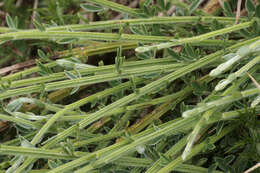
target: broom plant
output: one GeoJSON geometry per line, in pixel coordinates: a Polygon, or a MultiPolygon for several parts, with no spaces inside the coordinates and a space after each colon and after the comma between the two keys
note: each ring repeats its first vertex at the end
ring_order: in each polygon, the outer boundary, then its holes
{"type": "Polygon", "coordinates": [[[12,69],[17,66],[5,67],[8,71],[1,75],[0,98],[1,102],[0,123],[1,142],[0,147],[0,172],[14,173],[35,172],[65,173],[70,172],[82,173],[89,172],[128,172],[165,173],[174,171],[191,173],[196,172],[210,173],[255,171],[259,170],[260,152],[260,123],[259,119],[260,107],[259,91],[260,33],[260,1],[247,0],[242,2],[242,8],[239,0],[222,1],[214,0],[205,1],[151,0],[136,1],[136,8],[130,8],[131,4],[123,4],[106,0],[88,0],[58,1],[54,2],[46,0],[39,3],[33,10],[33,20],[26,12],[24,17],[17,17],[21,12],[12,10],[12,8],[33,8],[24,2],[16,7],[11,2],[3,1],[3,8],[8,13],[5,17],[5,26],[0,26],[0,46],[3,51],[0,55],[6,53],[6,58],[1,65],[3,69],[4,63],[19,64],[18,60],[12,61],[12,56],[15,52],[22,56],[33,61],[32,65],[26,68],[12,69]],[[21,22],[30,21],[30,28],[21,22]],[[23,45],[28,46],[27,54],[23,45]],[[7,45],[11,45],[9,49],[4,50],[7,45]],[[207,8],[212,7],[211,13],[207,8]]]}

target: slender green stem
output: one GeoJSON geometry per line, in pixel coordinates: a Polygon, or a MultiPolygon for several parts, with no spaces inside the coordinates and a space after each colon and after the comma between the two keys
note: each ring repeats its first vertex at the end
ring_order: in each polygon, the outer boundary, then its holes
{"type": "MultiPolygon", "coordinates": [[[[152,160],[142,158],[138,158],[123,156],[125,157],[122,157],[118,160],[114,161],[113,164],[120,165],[120,166],[135,167],[148,167],[152,165],[154,165],[152,160]]],[[[182,172],[195,173],[207,173],[209,169],[201,167],[187,164],[180,164],[176,169],[176,171],[182,172]]],[[[222,173],[224,172],[218,171],[214,171],[211,173],[222,173]]]]}
{"type": "MultiPolygon", "coordinates": [[[[207,16],[173,16],[169,17],[157,17],[147,18],[129,19],[119,20],[99,21],[91,22],[87,24],[78,24],[61,26],[51,27],[46,28],[46,31],[65,31],[69,28],[75,31],[104,29],[111,28],[119,28],[122,26],[126,25],[131,27],[132,26],[144,25],[161,24],[178,24],[199,22],[206,23],[210,23],[216,20],[221,23],[227,24],[231,24],[235,22],[236,19],[233,17],[227,17],[207,16]]],[[[0,27],[0,32],[4,33],[9,32],[10,32],[10,29],[6,27],[0,27]]],[[[245,22],[249,20],[246,18],[239,18],[240,22],[245,22]]],[[[31,32],[36,31],[38,30],[36,29],[32,29],[31,32]]],[[[16,32],[22,32],[26,30],[24,30],[19,30],[16,32]]]]}
{"type": "MultiPolygon", "coordinates": [[[[123,34],[106,33],[92,32],[80,32],[58,31],[47,31],[43,32],[35,30],[36,31],[31,31],[15,32],[0,34],[0,44],[10,40],[32,39],[53,39],[57,40],[66,38],[70,38],[75,39],[75,38],[82,39],[94,40],[107,41],[131,41],[131,42],[135,41],[148,43],[161,42],[168,42],[174,39],[174,37],[162,36],[151,36],[145,35],[123,34]]],[[[185,43],[193,43],[197,45],[203,45],[211,43],[207,41],[205,43],[204,40],[206,39],[200,40],[199,39],[201,38],[191,37],[194,39],[185,39],[179,40],[182,42],[174,43],[177,45],[185,43]]],[[[239,26],[242,28],[246,28],[246,24],[250,26],[252,22],[247,22],[247,23],[243,23],[243,27],[239,26]]],[[[219,41],[215,40],[214,46],[217,41],[218,44],[223,41],[219,41]]],[[[174,44],[172,43],[166,43],[169,44],[174,44]]]]}
{"type": "MultiPolygon", "coordinates": [[[[44,84],[44,89],[41,84],[36,83],[38,83],[42,83],[54,80],[51,76],[34,78],[35,79],[27,79],[19,81],[13,82],[13,86],[11,83],[11,87],[20,87],[20,86],[36,84],[38,84],[37,85],[20,88],[8,90],[2,93],[0,93],[0,99],[4,99],[9,98],[13,96],[23,95],[26,94],[38,92],[42,91],[43,88],[45,92],[46,91],[51,91],[66,88],[76,87],[91,84],[99,83],[104,82],[121,79],[128,79],[132,76],[138,77],[156,73],[167,73],[172,71],[175,70],[176,65],[175,64],[171,65],[167,65],[155,67],[143,68],[138,68],[138,70],[125,70],[120,74],[117,73],[117,72],[98,75],[88,77],[84,77],[73,79],[71,79],[44,84]]],[[[62,74],[56,75],[54,75],[62,78],[65,77],[63,73],[62,74]]]]}
{"type": "MultiPolygon", "coordinates": [[[[148,74],[152,73],[153,70],[155,72],[153,73],[158,73],[158,70],[161,71],[161,69],[177,69],[182,66],[186,64],[182,63],[176,63],[169,65],[164,64],[160,65],[160,61],[154,61],[158,64],[154,66],[151,62],[145,61],[148,63],[146,64],[136,63],[132,65],[134,63],[126,63],[126,65],[123,65],[121,69],[122,73],[117,76],[124,78],[124,74],[130,75],[143,74],[147,73],[148,74]],[[149,66],[147,67],[141,67],[145,65],[149,66]]],[[[13,88],[25,86],[30,86],[36,84],[45,83],[45,85],[49,82],[61,80],[65,81],[67,80],[62,80],[68,78],[65,72],[60,72],[58,73],[51,74],[47,76],[36,77],[27,79],[25,79],[12,82],[9,88],[13,88]]],[[[119,74],[115,72],[115,67],[114,65],[110,65],[108,66],[102,66],[94,68],[89,68],[79,69],[78,71],[81,75],[82,76],[81,80],[85,80],[84,76],[86,76],[86,79],[89,78],[93,78],[97,79],[101,77],[102,78],[110,78],[107,76],[113,76],[119,74]],[[96,74],[95,76],[91,76],[89,77],[87,75],[94,74],[92,73],[96,74]]],[[[78,73],[74,70],[70,71],[67,71],[75,75],[78,73]]],[[[46,89],[48,88],[46,85],[46,89]]]]}
{"type": "Polygon", "coordinates": [[[12,146],[0,145],[0,150],[1,154],[8,155],[15,155],[19,156],[20,155],[24,156],[28,156],[40,158],[48,158],[53,159],[53,158],[57,159],[61,159],[70,160],[77,158],[78,157],[67,155],[69,154],[64,154],[60,152],[56,152],[52,150],[41,149],[37,148],[32,148],[20,147],[12,146]]]}
{"type": "Polygon", "coordinates": [[[120,132],[115,132],[107,134],[108,135],[103,135],[99,137],[92,138],[85,140],[79,141],[74,143],[73,146],[79,148],[77,147],[85,146],[92,143],[103,142],[110,139],[114,139],[113,138],[121,136],[124,132],[125,131],[118,131],[120,132]]]}
{"type": "MultiPolygon", "coordinates": [[[[136,47],[137,45],[137,43],[133,42],[125,43],[119,42],[115,42],[113,43],[106,43],[102,45],[97,47],[95,46],[92,47],[88,46],[83,48],[83,51],[81,47],[81,49],[75,53],[74,52],[76,51],[72,51],[72,56],[75,57],[80,58],[79,55],[82,54],[85,56],[89,56],[96,55],[102,53],[107,53],[116,51],[118,47],[122,46],[122,49],[131,49],[136,47]]],[[[39,67],[38,66],[27,69],[23,70],[23,71],[12,74],[2,77],[2,80],[0,81],[11,81],[22,78],[35,72],[39,71],[39,67]]],[[[57,66],[57,64],[56,61],[52,62],[43,65],[49,68],[53,68],[53,67],[57,66]]],[[[70,56],[71,54],[71,52],[67,51],[62,51],[64,52],[59,52],[56,54],[63,56],[70,56]]]]}
{"type": "Polygon", "coordinates": [[[10,29],[6,27],[0,27],[0,33],[10,32],[10,29]]]}
{"type": "MultiPolygon", "coordinates": [[[[126,107],[127,110],[135,110],[147,107],[152,105],[156,105],[162,103],[172,100],[180,98],[184,98],[189,93],[192,91],[192,87],[188,86],[186,87],[180,91],[176,93],[172,94],[157,98],[153,99],[152,100],[137,104],[131,105],[126,107]]],[[[209,78],[209,76],[205,76],[198,80],[198,82],[208,82],[212,80],[214,78],[209,78]]]]}
{"type": "Polygon", "coordinates": [[[24,31],[22,32],[16,32],[1,34],[0,37],[0,41],[4,42],[10,40],[32,39],[50,39],[55,38],[53,39],[74,38],[79,38],[92,40],[113,41],[138,41],[151,43],[154,42],[160,42],[169,41],[174,38],[170,37],[163,36],[148,36],[142,35],[124,34],[120,35],[118,34],[108,33],[88,32],[78,32],[58,31],[48,31],[44,32],[38,31],[24,31]]]}
{"type": "MultiPolygon", "coordinates": [[[[230,126],[223,129],[220,134],[216,134],[208,138],[209,139],[208,141],[206,140],[203,142],[197,145],[192,149],[190,153],[187,157],[187,160],[191,158],[200,152],[209,144],[213,144],[219,140],[224,136],[229,133],[233,130],[234,130],[236,126],[230,126]]],[[[181,156],[180,156],[174,160],[158,171],[158,173],[167,173],[175,169],[177,169],[175,168],[183,162],[181,156]]]]}
{"type": "Polygon", "coordinates": [[[157,50],[168,48],[174,46],[181,45],[186,43],[190,43],[199,42],[216,36],[221,35],[243,29],[250,27],[253,23],[253,21],[249,21],[251,22],[240,23],[242,24],[235,25],[225,28],[214,31],[204,34],[197,36],[196,36],[189,38],[185,38],[177,40],[171,40],[171,42],[164,43],[156,45],[140,47],[136,48],[136,52],[144,52],[156,49],[157,50]]]}
{"type": "MultiPolygon", "coordinates": [[[[73,56],[78,57],[78,54],[83,54],[87,56],[95,55],[101,53],[106,53],[116,51],[116,47],[117,48],[121,45],[122,45],[122,49],[131,49],[136,47],[138,43],[132,42],[134,43],[120,43],[120,45],[117,41],[116,43],[108,43],[97,48],[97,47],[86,48],[82,51],[80,48],[80,53],[73,54],[73,56]]],[[[23,70],[23,71],[12,74],[2,77],[1,81],[4,82],[16,80],[31,74],[40,70],[38,66],[37,67],[33,67],[28,69],[23,70]]],[[[161,59],[149,59],[149,61],[136,61],[137,64],[128,62],[124,63],[127,65],[129,63],[130,67],[131,66],[139,65],[139,63],[146,62],[157,64],[165,60],[166,65],[168,60],[169,63],[175,61],[171,58],[163,58],[161,59]]],[[[217,46],[222,45],[229,45],[234,43],[232,42],[227,42],[219,40],[207,40],[205,41],[198,44],[200,44],[204,46],[208,46],[213,44],[217,46]]],[[[56,60],[55,62],[44,64],[45,67],[52,68],[56,66],[57,66],[56,60]]],[[[69,52],[65,52],[63,53],[58,53],[62,55],[66,54],[70,54],[69,52]]],[[[112,64],[111,66],[107,66],[103,68],[113,68],[112,64]]],[[[97,70],[95,69],[90,69],[93,70],[97,70]]]]}
{"type": "Polygon", "coordinates": [[[237,92],[229,96],[226,96],[220,99],[210,102],[206,103],[203,105],[190,110],[186,111],[183,113],[183,117],[185,117],[185,118],[190,116],[194,116],[199,114],[210,109],[219,107],[220,106],[236,101],[241,99],[244,98],[254,95],[258,94],[259,92],[258,88],[252,88],[254,89],[249,89],[241,92],[237,92]]]}
{"type": "Polygon", "coordinates": [[[0,119],[3,120],[9,121],[12,122],[19,124],[25,125],[28,126],[32,128],[38,129],[42,126],[40,124],[32,122],[31,121],[16,117],[6,115],[2,114],[0,114],[0,119]]]}
{"type": "Polygon", "coordinates": [[[239,117],[240,114],[247,111],[256,111],[254,112],[259,113],[260,111],[260,106],[256,106],[258,107],[251,108],[247,108],[247,110],[243,109],[236,110],[222,113],[221,120],[231,120],[236,118],[239,117]]]}
{"type": "Polygon", "coordinates": [[[250,61],[245,65],[237,71],[233,73],[229,74],[229,76],[225,79],[219,82],[218,84],[215,88],[216,91],[222,90],[223,89],[228,85],[234,81],[236,79],[244,75],[245,75],[245,73],[258,63],[260,62],[260,56],[255,57],[254,59],[250,61]]]}
{"type": "MultiPolygon", "coordinates": [[[[15,139],[2,143],[2,144],[10,146],[9,145],[11,146],[12,145],[20,145],[21,141],[19,138],[15,138],[15,139]]],[[[31,140],[33,137],[37,132],[35,131],[36,132],[32,132],[24,136],[23,137],[28,140],[31,140]]]]}

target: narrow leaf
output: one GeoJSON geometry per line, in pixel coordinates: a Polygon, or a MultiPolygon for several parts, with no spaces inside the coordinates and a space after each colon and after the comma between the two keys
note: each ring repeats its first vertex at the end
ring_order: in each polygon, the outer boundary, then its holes
{"type": "Polygon", "coordinates": [[[48,58],[46,54],[40,49],[37,50],[37,51],[40,58],[45,59],[47,59],[48,58]]]}
{"type": "Polygon", "coordinates": [[[43,24],[38,22],[39,21],[34,20],[33,23],[36,29],[40,30],[41,31],[45,31],[46,30],[43,24]]]}
{"type": "Polygon", "coordinates": [[[100,6],[95,5],[87,3],[79,5],[81,6],[81,9],[82,7],[85,11],[90,12],[97,12],[104,11],[104,8],[100,6]]]}
{"type": "Polygon", "coordinates": [[[68,44],[77,42],[79,39],[77,38],[63,38],[65,39],[60,39],[56,41],[58,44],[68,44]]]}
{"type": "Polygon", "coordinates": [[[227,17],[234,17],[234,15],[230,6],[228,2],[225,1],[224,4],[224,12],[227,17]]]}
{"type": "Polygon", "coordinates": [[[191,13],[198,8],[198,6],[204,1],[202,0],[195,0],[190,4],[189,9],[190,14],[191,13]]]}
{"type": "Polygon", "coordinates": [[[256,12],[255,11],[256,9],[252,0],[246,0],[246,4],[244,5],[246,5],[246,9],[248,13],[256,12]]]}
{"type": "Polygon", "coordinates": [[[16,27],[15,23],[12,18],[8,13],[6,16],[6,20],[8,27],[12,29],[16,29],[16,27]]]}

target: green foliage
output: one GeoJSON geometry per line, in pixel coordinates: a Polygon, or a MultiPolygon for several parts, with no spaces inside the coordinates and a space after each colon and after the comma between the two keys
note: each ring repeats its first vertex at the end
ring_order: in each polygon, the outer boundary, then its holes
{"type": "Polygon", "coordinates": [[[84,4],[79,5],[82,7],[80,8],[82,8],[88,12],[97,12],[104,11],[104,8],[101,7],[96,5],[92,5],[88,3],[84,4]]]}
{"type": "Polygon", "coordinates": [[[203,10],[205,3],[201,0],[190,0],[183,2],[176,0],[144,0],[134,3],[130,0],[121,5],[118,1],[102,0],[51,0],[39,1],[35,10],[32,1],[3,1],[0,5],[0,10],[6,13],[5,20],[0,28],[0,62],[1,85],[0,96],[1,101],[0,124],[1,141],[0,148],[0,172],[74,172],[78,173],[89,172],[131,172],[162,173],[175,171],[192,173],[203,172],[217,173],[226,172],[236,173],[243,172],[252,167],[260,161],[260,152],[259,91],[257,87],[259,82],[260,42],[259,15],[260,1],[246,0],[240,9],[247,12],[247,16],[241,16],[235,25],[237,0],[224,1],[223,7],[212,7],[220,12],[218,17],[207,13],[203,10]]]}

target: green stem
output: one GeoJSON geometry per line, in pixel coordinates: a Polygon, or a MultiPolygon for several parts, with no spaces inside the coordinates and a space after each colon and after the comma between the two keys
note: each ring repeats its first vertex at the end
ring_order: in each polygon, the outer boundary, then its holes
{"type": "MultiPolygon", "coordinates": [[[[126,43],[117,42],[113,43],[106,43],[101,46],[95,47],[97,46],[89,47],[91,46],[84,47],[83,51],[82,49],[81,49],[75,53],[72,51],[72,56],[75,57],[80,58],[79,55],[80,54],[82,53],[85,56],[89,56],[96,55],[102,53],[107,53],[116,51],[118,47],[122,46],[122,49],[131,49],[136,47],[137,45],[138,44],[134,42],[126,43]]],[[[12,81],[39,71],[39,67],[38,66],[27,69],[23,70],[23,71],[8,75],[9,76],[2,77],[2,80],[0,81],[12,81]]],[[[56,61],[52,62],[43,65],[49,68],[53,68],[53,67],[57,66],[57,64],[56,61]]],[[[62,51],[64,52],[59,52],[56,54],[63,56],[70,56],[71,54],[69,51],[62,51]]]]}
{"type": "MultiPolygon", "coordinates": [[[[148,43],[161,42],[168,42],[174,39],[174,37],[162,36],[151,36],[145,35],[123,34],[105,33],[93,32],[80,32],[58,31],[48,31],[44,32],[38,31],[25,31],[21,32],[14,32],[2,34],[0,34],[0,44],[11,40],[32,39],[53,39],[57,40],[67,38],[76,39],[74,38],[83,39],[93,40],[108,41],[135,41],[148,43]]],[[[200,40],[194,37],[191,37],[195,39],[185,39],[184,38],[183,43],[196,43],[196,45],[204,45],[208,43],[209,42],[203,42],[203,40],[200,40]]],[[[250,26],[252,22],[248,22],[246,23],[242,23],[245,24],[250,23],[250,26]]],[[[215,41],[219,43],[224,41],[215,41]]],[[[240,28],[247,28],[244,26],[240,28]]],[[[166,43],[169,44],[174,44],[172,43],[166,43]]],[[[178,42],[177,46],[180,43],[178,42]]]]}
{"type": "MultiPolygon", "coordinates": [[[[161,128],[155,132],[153,128],[149,130],[154,131],[148,134],[147,133],[142,133],[142,137],[139,135],[134,135],[137,137],[131,137],[134,141],[131,143],[120,148],[118,146],[115,151],[111,151],[106,155],[102,157],[96,157],[98,160],[91,164],[87,169],[86,171],[84,167],[83,166],[82,171],[85,172],[91,170],[95,163],[95,166],[105,163],[107,163],[111,162],[115,160],[120,156],[132,150],[137,146],[145,143],[162,135],[170,135],[170,134],[178,132],[180,130],[184,130],[183,127],[187,128],[187,129],[191,128],[194,121],[197,119],[193,117],[186,121],[186,119],[184,120],[174,119],[176,120],[170,123],[166,123],[169,124],[163,128],[158,127],[161,128]],[[88,168],[92,167],[91,168],[91,169],[88,168]]],[[[56,173],[62,170],[64,170],[68,171],[89,161],[85,159],[85,158],[89,156],[84,156],[80,158],[68,163],[61,166],[57,168],[52,170],[50,173],[56,173]]],[[[81,171],[82,170],[78,171],[81,172],[81,171]]]]}
{"type": "MultiPolygon", "coordinates": [[[[150,83],[144,87],[140,88],[138,93],[133,93],[119,100],[90,115],[83,120],[79,123],[80,128],[84,128],[86,126],[102,117],[104,113],[117,107],[123,106],[138,98],[159,88],[165,87],[167,83],[169,83],[182,76],[192,71],[200,68],[217,60],[220,56],[224,54],[224,50],[221,50],[207,56],[178,70],[167,75],[155,81],[150,83]]],[[[241,43],[240,43],[228,48],[230,50],[235,49],[241,46],[241,43]]],[[[249,41],[242,42],[243,44],[247,44],[252,41],[253,42],[256,38],[249,41]]]]}
{"type": "MultiPolygon", "coordinates": [[[[143,68],[138,68],[138,70],[124,70],[121,74],[115,73],[117,72],[112,73],[97,75],[89,77],[84,77],[73,79],[71,79],[44,84],[44,89],[41,84],[36,83],[42,83],[54,80],[50,77],[52,76],[34,78],[32,79],[27,79],[11,83],[11,87],[20,87],[20,86],[36,84],[37,85],[14,89],[11,89],[6,91],[2,93],[0,93],[0,99],[4,99],[9,98],[15,96],[33,93],[37,92],[41,92],[43,88],[45,92],[46,91],[51,91],[60,89],[76,87],[91,84],[99,83],[104,82],[121,79],[128,79],[132,76],[138,77],[156,73],[167,73],[172,71],[175,70],[176,65],[175,64],[171,65],[167,65],[156,67],[143,68]],[[41,80],[38,79],[40,78],[41,80]]],[[[60,77],[64,77],[64,74],[61,74],[60,77]]]]}
{"type": "Polygon", "coordinates": [[[21,124],[37,129],[38,129],[42,126],[40,124],[32,122],[31,121],[16,117],[6,115],[2,114],[0,114],[0,119],[3,120],[9,121],[12,122],[19,124],[21,124]]]}
{"type": "MultiPolygon", "coordinates": [[[[122,26],[126,25],[131,27],[134,26],[144,25],[161,24],[177,24],[190,23],[199,22],[206,23],[210,23],[216,20],[221,23],[227,24],[231,24],[235,22],[236,19],[233,17],[227,17],[207,16],[173,16],[169,17],[153,17],[149,18],[127,19],[119,20],[99,21],[91,22],[87,24],[79,24],[60,26],[46,28],[46,31],[65,31],[69,28],[73,30],[74,31],[79,31],[94,30],[112,28],[119,28],[122,26]]],[[[10,32],[10,29],[6,27],[0,27],[0,32],[4,33],[9,32],[10,32]]],[[[245,22],[249,20],[246,18],[239,18],[240,22],[245,22]]],[[[33,32],[39,30],[35,29],[30,29],[32,30],[27,30],[29,31],[33,32]]],[[[16,32],[22,32],[27,31],[25,30],[19,30],[16,32]]]]}
{"type": "Polygon", "coordinates": [[[22,147],[12,146],[0,145],[0,150],[1,154],[8,155],[14,155],[18,156],[20,155],[25,156],[29,156],[39,158],[60,159],[71,160],[76,158],[78,157],[67,155],[69,154],[64,154],[60,152],[56,152],[52,150],[41,149],[37,148],[30,148],[22,147]]]}
{"type": "Polygon", "coordinates": [[[254,89],[250,89],[240,92],[236,92],[233,94],[229,96],[226,96],[220,99],[214,101],[208,102],[203,105],[190,110],[184,112],[182,116],[186,118],[186,117],[195,116],[210,109],[219,107],[220,106],[236,101],[241,99],[244,98],[254,95],[258,94],[259,92],[258,88],[252,88],[254,89]]]}
{"type": "Polygon", "coordinates": [[[247,63],[247,64],[242,67],[237,71],[233,73],[229,74],[229,76],[225,79],[219,82],[217,86],[215,88],[216,91],[222,90],[223,89],[228,85],[234,81],[236,79],[244,75],[245,75],[245,73],[258,63],[260,62],[260,56],[258,56],[256,57],[252,60],[247,63]]]}
{"type": "MultiPolygon", "coordinates": [[[[106,164],[118,159],[120,157],[131,151],[132,151],[138,146],[148,142],[149,141],[163,135],[169,135],[169,133],[184,127],[191,127],[191,123],[192,125],[195,120],[196,122],[196,118],[193,117],[186,121],[185,120],[187,119],[180,120],[175,123],[173,123],[170,125],[164,128],[158,130],[152,133],[141,138],[135,140],[131,143],[118,149],[115,151],[103,157],[102,157],[93,163],[90,164],[82,168],[75,172],[76,173],[81,173],[89,171],[100,165],[106,164]]],[[[56,173],[56,171],[52,171],[51,173],[56,173]]]]}
{"type": "MultiPolygon", "coordinates": [[[[187,161],[188,160],[199,153],[200,152],[208,145],[211,144],[213,144],[219,140],[224,136],[234,130],[236,126],[230,126],[223,129],[220,134],[216,134],[208,138],[210,140],[205,140],[205,141],[197,145],[192,149],[190,153],[187,157],[187,161]]],[[[167,173],[171,171],[176,169],[178,165],[179,165],[184,162],[183,161],[181,157],[180,155],[179,157],[174,160],[158,171],[158,173],[167,173]]]]}
{"type": "MultiPolygon", "coordinates": [[[[154,71],[156,73],[163,68],[166,69],[176,69],[186,64],[182,63],[176,63],[169,65],[163,64],[166,63],[159,59],[159,61],[148,62],[146,59],[145,62],[140,61],[135,63],[126,63],[121,67],[122,72],[119,76],[119,77],[123,76],[122,77],[126,74],[132,75],[148,73],[148,74],[153,73],[150,71],[154,71]],[[156,63],[158,64],[152,64],[154,63],[152,62],[156,63]],[[160,62],[164,62],[162,63],[160,65],[160,62]],[[146,67],[141,67],[145,65],[146,67]]],[[[68,79],[65,72],[61,72],[57,73],[51,74],[47,76],[36,77],[27,79],[25,79],[12,82],[9,88],[13,88],[37,84],[44,83],[61,80],[65,81],[67,81],[62,79],[68,79]]],[[[113,65],[109,65],[107,66],[103,66],[92,68],[87,68],[79,69],[78,71],[81,75],[83,79],[88,78],[103,78],[103,75],[107,75],[106,78],[110,78],[108,76],[112,75],[112,76],[117,74],[119,73],[115,73],[115,66],[113,65]],[[86,76],[92,74],[97,74],[95,76],[86,76]]],[[[75,75],[78,73],[74,70],[70,70],[72,71],[67,71],[75,75]]]]}
{"type": "Polygon", "coordinates": [[[253,20],[249,22],[242,23],[240,24],[234,25],[230,27],[225,28],[214,31],[204,34],[197,36],[196,36],[189,38],[185,38],[177,40],[171,40],[171,42],[164,43],[156,45],[140,47],[136,48],[135,50],[140,53],[152,50],[158,50],[167,48],[175,46],[184,44],[189,43],[199,42],[216,36],[221,35],[235,31],[242,29],[244,29],[249,27],[253,24],[253,20]]]}
{"type": "MultiPolygon", "coordinates": [[[[172,157],[179,153],[185,145],[186,145],[188,136],[186,136],[184,137],[178,141],[175,145],[164,154],[164,156],[168,157],[172,157]]],[[[163,158],[161,157],[148,169],[147,169],[145,173],[154,173],[158,172],[161,168],[162,167],[161,164],[162,160],[163,162],[163,158]]]]}

